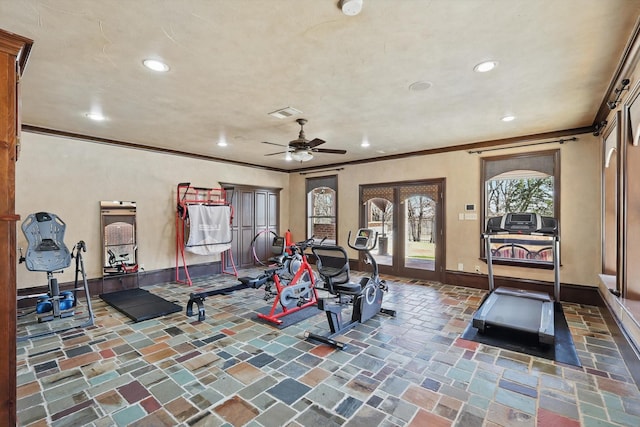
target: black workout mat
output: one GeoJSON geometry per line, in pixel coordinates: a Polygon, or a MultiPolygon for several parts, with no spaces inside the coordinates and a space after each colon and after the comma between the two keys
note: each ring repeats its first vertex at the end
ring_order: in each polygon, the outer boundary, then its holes
{"type": "MultiPolygon", "coordinates": [[[[252,319],[261,323],[273,326],[279,329],[283,329],[307,319],[323,312],[314,305],[295,312],[282,317],[280,319],[283,323],[279,325],[257,316],[252,319]]],[[[259,313],[267,315],[271,312],[272,305],[255,310],[259,313]]],[[[282,311],[280,310],[276,310],[276,315],[282,311]]]]}
{"type": "Polygon", "coordinates": [[[553,345],[545,345],[539,343],[537,334],[516,331],[504,328],[494,327],[487,329],[484,334],[479,333],[477,329],[473,327],[471,321],[462,334],[461,338],[472,341],[501,348],[512,351],[540,357],[556,361],[556,362],[580,367],[582,366],[577,353],[561,304],[556,302],[554,306],[555,311],[554,316],[555,341],[553,345]]]}
{"type": "Polygon", "coordinates": [[[100,295],[101,299],[111,306],[127,316],[135,322],[139,322],[182,311],[182,307],[176,304],[166,300],[143,289],[136,288],[134,289],[124,290],[100,295]]]}

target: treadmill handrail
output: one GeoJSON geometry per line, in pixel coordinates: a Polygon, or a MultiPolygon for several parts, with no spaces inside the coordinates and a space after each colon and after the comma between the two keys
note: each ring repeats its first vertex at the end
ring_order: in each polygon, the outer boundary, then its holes
{"type": "MultiPolygon", "coordinates": [[[[519,243],[523,239],[513,239],[505,238],[493,240],[492,237],[496,235],[496,234],[483,233],[482,235],[485,241],[485,251],[487,262],[488,271],[489,291],[490,293],[495,290],[495,286],[493,270],[493,256],[491,248],[491,243],[519,243]],[[505,240],[503,241],[498,241],[496,240],[505,240]]],[[[560,286],[559,271],[560,267],[559,262],[559,246],[560,240],[558,235],[548,235],[549,239],[539,240],[545,244],[547,244],[552,240],[553,255],[554,285],[554,300],[560,302],[560,286]]]]}
{"type": "Polygon", "coordinates": [[[543,240],[543,239],[538,240],[532,239],[506,238],[502,237],[498,238],[494,238],[495,234],[483,234],[483,238],[490,238],[492,243],[512,243],[530,245],[542,246],[549,245],[549,243],[560,239],[556,236],[542,236],[549,238],[543,240]]]}

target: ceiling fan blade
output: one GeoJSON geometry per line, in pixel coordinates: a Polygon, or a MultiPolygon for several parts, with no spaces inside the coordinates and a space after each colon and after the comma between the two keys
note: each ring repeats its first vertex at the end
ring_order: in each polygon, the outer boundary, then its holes
{"type": "Polygon", "coordinates": [[[322,153],[337,154],[346,154],[347,152],[346,150],[340,149],[327,149],[317,148],[312,150],[314,152],[322,153]]]}
{"type": "Polygon", "coordinates": [[[270,142],[266,141],[262,141],[262,143],[266,144],[279,146],[283,147],[287,147],[287,145],[286,145],[275,143],[270,142]]]}
{"type": "Polygon", "coordinates": [[[271,156],[283,154],[287,153],[289,151],[285,151],[283,152],[279,152],[275,153],[265,154],[265,156],[271,156]]]}
{"type": "Polygon", "coordinates": [[[316,138],[307,143],[308,147],[313,148],[325,143],[325,141],[321,139],[317,138],[316,138]]]}
{"type": "Polygon", "coordinates": [[[296,149],[305,149],[309,148],[308,145],[308,141],[304,140],[294,140],[289,142],[289,147],[296,149]]]}

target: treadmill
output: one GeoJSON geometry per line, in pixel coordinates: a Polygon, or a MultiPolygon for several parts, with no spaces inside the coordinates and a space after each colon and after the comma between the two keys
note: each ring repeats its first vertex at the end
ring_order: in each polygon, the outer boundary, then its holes
{"type": "Polygon", "coordinates": [[[560,301],[559,260],[559,240],[557,218],[545,217],[535,213],[508,213],[502,216],[490,218],[487,223],[486,231],[483,235],[485,243],[490,293],[473,317],[472,326],[482,333],[494,326],[517,331],[521,331],[538,335],[539,342],[545,344],[553,344],[555,335],[554,326],[554,301],[560,301]],[[554,285],[554,299],[547,293],[504,287],[495,288],[493,272],[494,255],[490,247],[495,243],[510,245],[551,247],[553,255],[554,285]]]}

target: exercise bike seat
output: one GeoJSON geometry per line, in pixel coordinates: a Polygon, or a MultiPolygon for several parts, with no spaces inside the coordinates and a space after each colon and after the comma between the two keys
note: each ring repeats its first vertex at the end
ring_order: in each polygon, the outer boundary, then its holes
{"type": "Polygon", "coordinates": [[[281,255],[277,256],[271,257],[267,260],[269,263],[281,265],[284,264],[285,255],[281,255]]]}
{"type": "Polygon", "coordinates": [[[344,295],[357,296],[361,294],[362,288],[359,284],[350,282],[346,284],[334,285],[335,294],[341,295],[340,294],[344,295]]]}
{"type": "Polygon", "coordinates": [[[339,246],[321,245],[319,246],[313,246],[311,249],[316,259],[316,265],[318,272],[325,284],[329,293],[336,295],[340,294],[358,296],[362,291],[362,285],[351,282],[348,256],[345,250],[339,246]]]}

